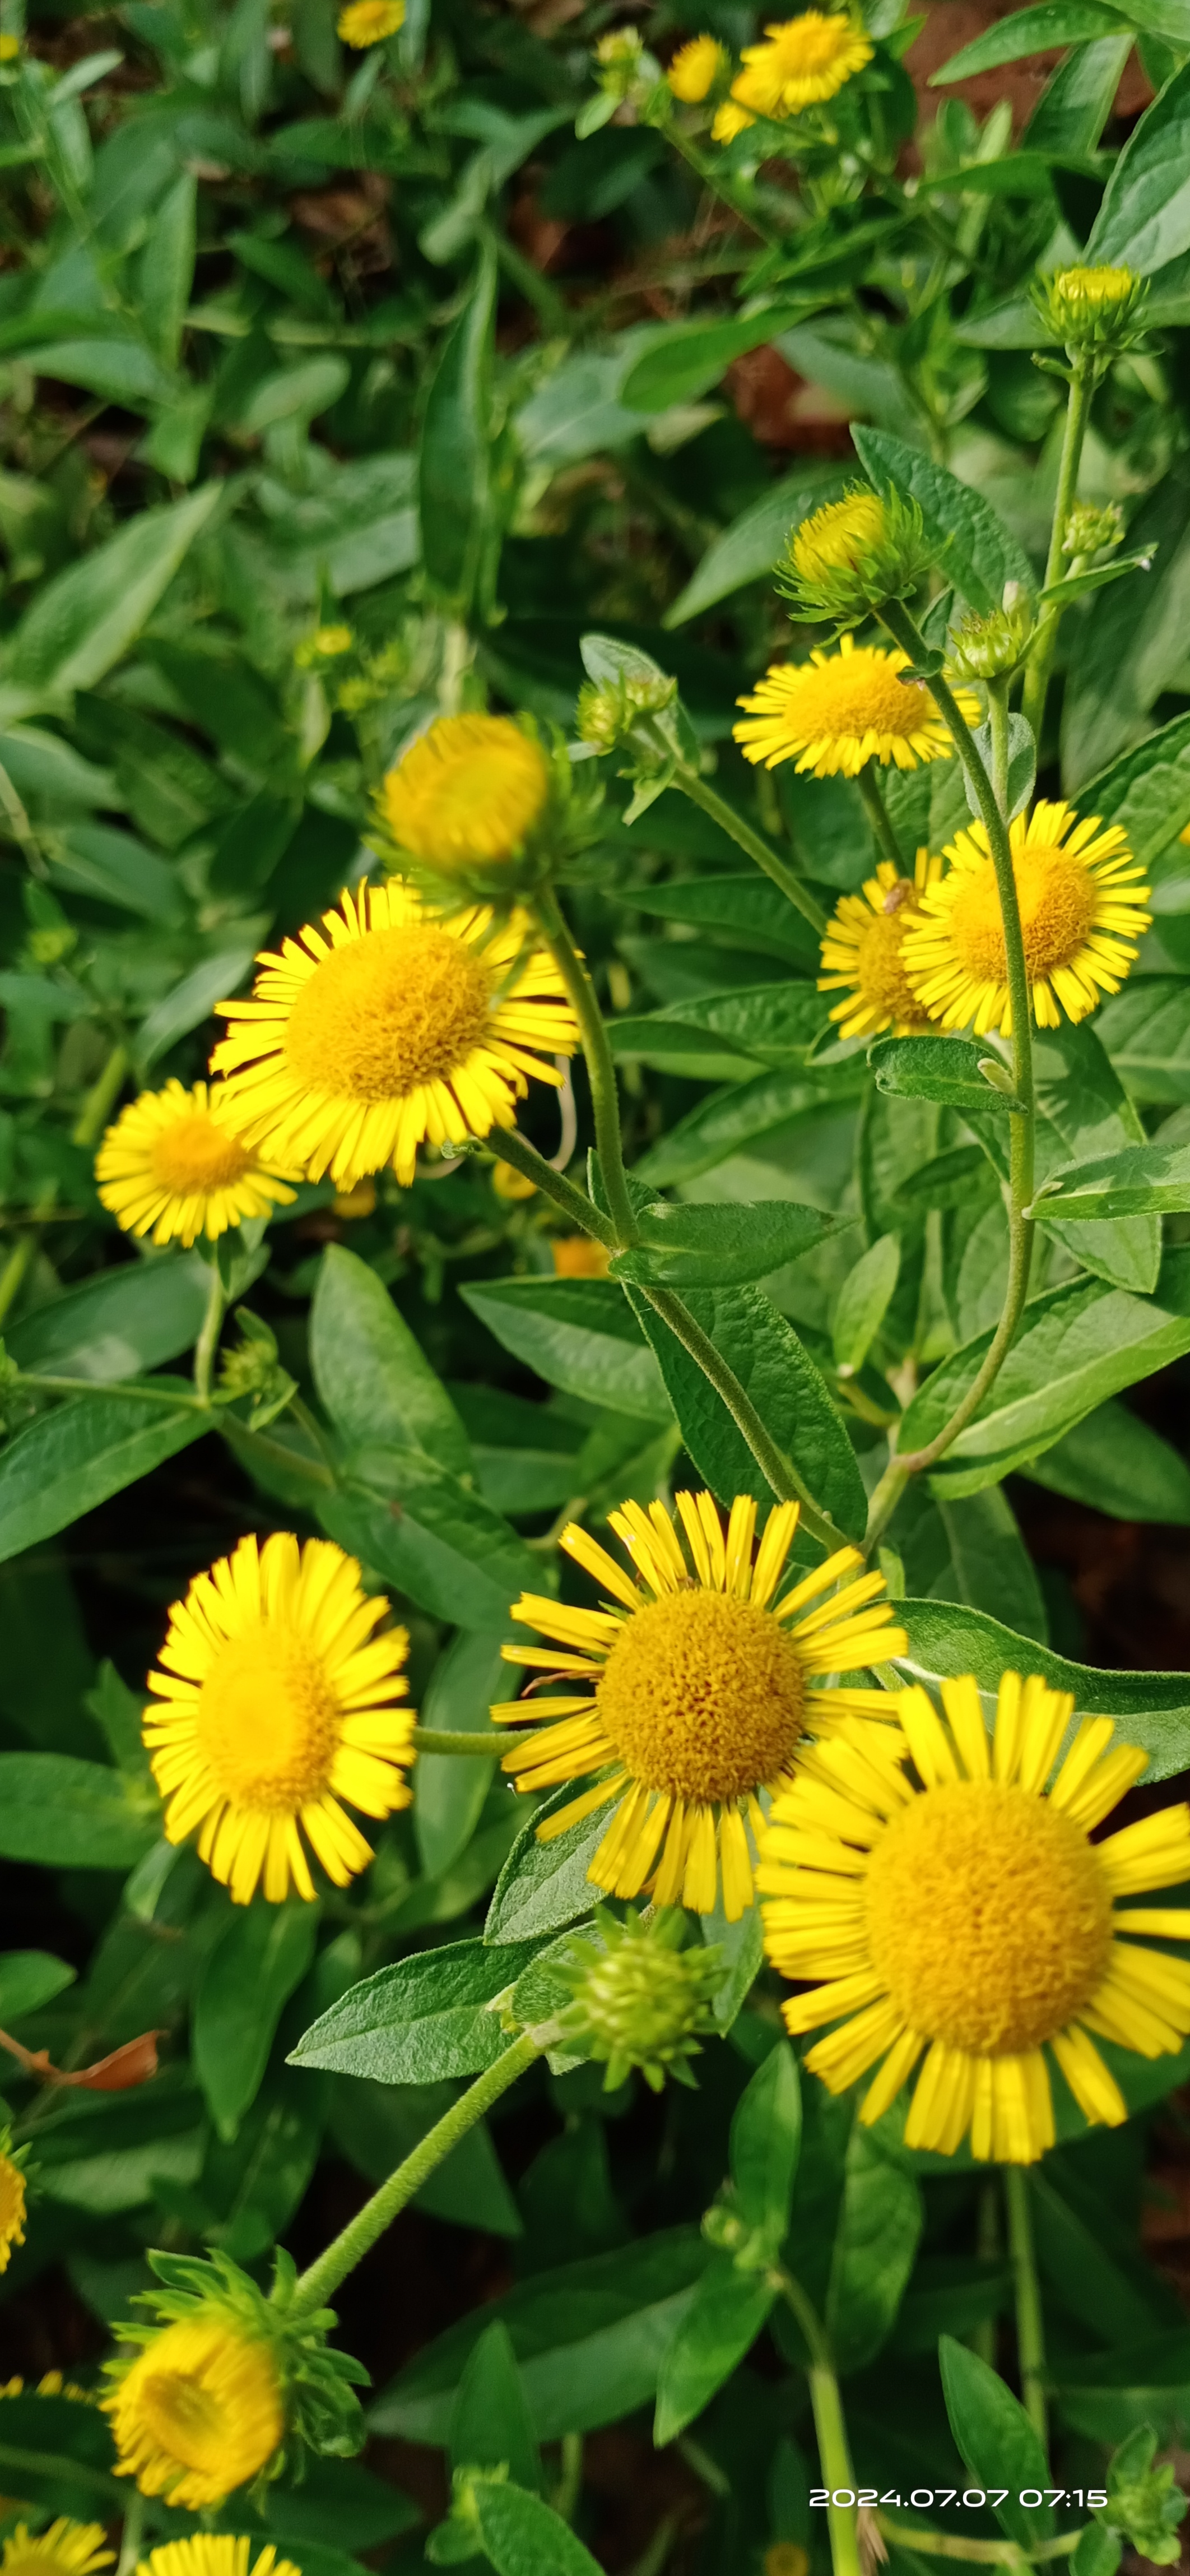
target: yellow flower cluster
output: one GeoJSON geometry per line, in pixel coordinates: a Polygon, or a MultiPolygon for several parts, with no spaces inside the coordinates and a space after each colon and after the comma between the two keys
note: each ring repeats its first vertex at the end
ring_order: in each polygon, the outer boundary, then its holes
{"type": "MultiPolygon", "coordinates": [[[[740,68],[715,116],[711,130],[714,141],[727,144],[754,124],[758,116],[781,123],[813,106],[826,103],[872,60],[874,47],[848,14],[809,8],[789,20],[766,25],[764,41],[744,48],[740,68]]],[[[683,47],[669,69],[669,85],[677,98],[695,103],[705,98],[726,69],[722,49],[706,35],[683,47]]]]}

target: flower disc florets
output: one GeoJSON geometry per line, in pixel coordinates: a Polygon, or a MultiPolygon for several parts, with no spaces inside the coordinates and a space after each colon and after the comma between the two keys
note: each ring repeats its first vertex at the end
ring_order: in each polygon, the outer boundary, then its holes
{"type": "Polygon", "coordinates": [[[961,681],[985,681],[1010,674],[1017,668],[1028,648],[1033,629],[1032,602],[1022,593],[1011,602],[984,615],[970,614],[949,634],[948,675],[961,681]]]}
{"type": "Polygon", "coordinates": [[[777,571],[777,586],[792,600],[796,614],[807,619],[829,618],[854,627],[873,607],[909,596],[918,588],[933,559],[919,504],[892,491],[886,497],[858,486],[839,501],[826,505],[802,522],[791,534],[787,562],[777,571]]]}
{"type": "Polygon", "coordinates": [[[687,2061],[700,2050],[701,2037],[716,2029],[711,2001],[724,1972],[718,1947],[682,1948],[685,1930],[682,1914],[670,1910],[645,1921],[630,1910],[623,1924],[606,1907],[598,1907],[595,1920],[603,1946],[588,1938],[574,1939],[560,1972],[575,1998],[562,2023],[568,2037],[583,2044],[589,2056],[608,2065],[604,2090],[615,2090],[635,2067],[654,2091],[661,2091],[667,2073],[683,2083],[692,2084],[687,2061]]]}
{"type": "Polygon", "coordinates": [[[1124,266],[1075,266],[1039,281],[1034,293],[1043,317],[1055,335],[1072,355],[1091,350],[1106,357],[1119,354],[1137,342],[1149,281],[1124,266]]]}

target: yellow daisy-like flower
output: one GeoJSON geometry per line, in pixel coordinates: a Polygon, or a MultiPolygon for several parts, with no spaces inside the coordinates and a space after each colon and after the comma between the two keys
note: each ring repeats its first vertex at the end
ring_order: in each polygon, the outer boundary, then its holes
{"type": "Polygon", "coordinates": [[[754,125],[756,120],[748,111],[730,98],[721,104],[716,113],[711,128],[712,140],[718,143],[730,143],[741,133],[754,125]]]}
{"type": "Polygon", "coordinates": [[[846,1546],[776,1599],[800,1514],[796,1502],[772,1507],[754,1557],[756,1501],[737,1496],[724,1534],[715,1500],[706,1491],[675,1496],[682,1537],[665,1507],[628,1501],[609,1518],[633,1565],[635,1580],[585,1531],[572,1523],[559,1544],[610,1596],[597,1611],[525,1594],[510,1614],[564,1648],[504,1646],[505,1659],[588,1685],[575,1696],[549,1699],[535,1712],[522,1701],[493,1707],[498,1722],[546,1719],[503,1757],[520,1790],[536,1792],[595,1772],[596,1783],[538,1829],[546,1840],[613,1800],[614,1812],[588,1872],[592,1884],[629,1898],[648,1886],[656,1903],[713,1912],[721,1882],[726,1917],[737,1921],[753,1901],[753,1875],[745,1817],[756,1834],[764,1819],[758,1795],[788,1785],[805,1756],[804,1737],[846,1737],[892,1710],[889,1694],[865,1688],[815,1690],[812,1683],[906,1651],[879,1573],[863,1573],[860,1551],[846,1546]]]}
{"type": "Polygon", "coordinates": [[[224,1087],[199,1082],[188,1088],[172,1078],[161,1091],[142,1093],[107,1130],[97,1151],[95,1167],[99,1198],[124,1230],[140,1238],[149,1233],[158,1247],[176,1239],[189,1248],[200,1235],[214,1240],[245,1218],[269,1217],[275,1205],[291,1203],[295,1193],[244,1139],[224,1087]]]}
{"type": "Polygon", "coordinates": [[[7,2269],[14,2248],[25,2242],[24,2222],[26,2213],[26,2182],[21,2167],[7,2154],[0,2151],[0,2273],[7,2269]]]}
{"type": "Polygon", "coordinates": [[[946,1724],[919,1686],[897,1695],[903,1759],[890,1758],[884,1733],[823,1745],[813,1768],[775,1802],[759,1869],[768,1956],[789,1979],[823,1981],[783,2006],[791,2034],[837,2025],[808,2052],[806,2065],[839,2093],[882,2061],[859,2112],[869,2125],[885,2113],[925,2053],[905,2125],[906,2144],[952,2155],[969,2132],[975,2157],[1029,2163],[1055,2143],[1047,2047],[1088,2122],[1119,2124],[1128,2108],[1091,2034],[1152,2058],[1179,2048],[1190,2027],[1190,1965],[1135,1938],[1190,1940],[1190,1911],[1116,1904],[1190,1877],[1190,1807],[1165,1808],[1097,1843],[1089,1838],[1148,1764],[1143,1750],[1114,1744],[1111,1719],[1084,1719],[1050,1787],[1045,1788],[1073,1713],[1073,1696],[1007,1672],[1001,1682],[991,1742],[973,1677],[941,1683],[946,1724]]]}
{"type": "Polygon", "coordinates": [[[926,1030],[930,1021],[907,978],[902,945],[909,921],[920,916],[920,895],[940,874],[942,861],[923,848],[918,850],[912,879],[899,874],[891,862],[881,861],[860,892],[841,897],[821,945],[822,966],[828,971],[818,978],[819,991],[845,990],[846,998],[832,1007],[829,1015],[844,1040],[864,1034],[875,1036],[891,1028],[901,1036],[926,1030]]]}
{"type": "Polygon", "coordinates": [[[384,778],[382,798],[385,817],[400,849],[446,873],[477,862],[501,862],[513,858],[544,809],[550,785],[550,766],[541,745],[509,718],[474,713],[438,719],[384,778]]]}
{"type": "Polygon", "coordinates": [[[411,1803],[403,1770],[413,1762],[413,1711],[402,1706],[408,1635],[399,1629],[374,1634],[388,1612],[387,1600],[363,1594],[359,1565],[331,1542],[273,1533],[260,1548],[254,1535],[194,1580],[184,1600],[173,1607],[158,1669],[148,1675],[148,1687],[165,1706],[145,1709],[143,1731],[158,1789],[166,1803],[165,1832],[170,1842],[181,1843],[197,1826],[199,1855],[238,1903],[248,1903],[261,1880],[267,1901],[281,1903],[293,1888],[307,1900],[315,1893],[302,1835],[334,1884],[343,1886],[372,1859],[370,1846],[339,1804],[341,1799],[377,1819],[411,1803]]]}
{"type": "Polygon", "coordinates": [[[209,2303],[201,2316],[170,2323],[146,2343],[103,2403],[112,2420],[118,2475],[133,2476],[142,2495],[165,2495],[172,2504],[195,2510],[217,2502],[255,2477],[274,2457],[284,2434],[284,2403],[274,2352],[267,2340],[249,2333],[234,2314],[209,2303]]]}
{"type": "Polygon", "coordinates": [[[817,510],[798,525],[791,539],[790,552],[794,570],[803,582],[817,583],[834,570],[853,570],[860,559],[887,534],[887,511],[878,493],[857,491],[817,510]]]}
{"type": "Polygon", "coordinates": [[[95,2576],[93,2572],[114,2562],[115,2552],[105,2546],[105,2528],[97,2523],[81,2524],[62,2516],[34,2537],[23,2523],[18,2524],[12,2534],[5,2538],[0,2566],[0,2576],[95,2576]]]}
{"type": "MultiPolygon", "coordinates": [[[[816,648],[804,665],[772,665],[751,696],[739,699],[749,718],[732,729],[748,761],[771,768],[795,758],[798,774],[855,776],[870,759],[905,770],[954,755],[952,740],[926,684],[899,678],[910,659],[902,650],[855,645],[853,637],[844,634],[834,655],[816,648]]],[[[979,702],[973,691],[958,690],[955,698],[968,722],[978,722],[979,702]]]]}
{"type": "Polygon", "coordinates": [[[248,2537],[200,2532],[156,2548],[140,2564],[136,2576],[299,2576],[299,2570],[288,2559],[278,2557],[273,2544],[263,2547],[249,2569],[249,2557],[254,2544],[248,2537]]]}
{"type": "Polygon", "coordinates": [[[336,21],[336,31],[341,40],[354,49],[362,50],[385,40],[400,29],[405,20],[405,0],[349,0],[349,5],[342,9],[336,21]]]}
{"type": "Polygon", "coordinates": [[[728,68],[728,58],[722,45],[710,34],[701,34],[680,47],[670,62],[666,75],[668,87],[675,98],[686,104],[700,104],[728,68]]]}
{"type": "Polygon", "coordinates": [[[396,879],[381,887],[362,886],[276,954],[265,951],[251,999],[217,1006],[233,1027],[214,1052],[213,1067],[227,1074],[236,1116],[269,1155],[298,1162],[313,1180],[328,1172],[341,1188],[390,1164],[403,1186],[413,1180],[418,1146],[487,1137],[493,1126],[512,1126],[530,1076],[557,1086],[563,1077],[538,1052],[572,1054],[579,1040],[576,1021],[549,952],[531,947],[531,926],[520,912],[497,925],[489,907],[473,906],[448,916],[426,912],[415,890],[396,879]]]}
{"type": "Polygon", "coordinates": [[[845,15],[809,9],[793,19],[766,26],[766,42],[744,48],[741,59],[744,67],[732,86],[732,97],[748,110],[780,121],[811,105],[828,101],[873,58],[873,46],[845,15]]]}
{"type": "MultiPolygon", "coordinates": [[[[1119,824],[1102,829],[1098,817],[1078,820],[1069,804],[1041,802],[1010,825],[1010,839],[1028,975],[1037,1025],[1058,1028],[1062,1015],[1077,1023],[1096,1007],[1104,992],[1117,993],[1137,956],[1136,939],[1149,926],[1148,889],[1119,824]]],[[[919,914],[906,927],[904,958],[910,983],[923,1009],[948,1029],[973,1024],[977,1035],[996,1029],[1008,1036],[1012,1028],[1003,929],[994,868],[985,825],[976,820],[944,852],[950,873],[924,893],[919,914]]]]}

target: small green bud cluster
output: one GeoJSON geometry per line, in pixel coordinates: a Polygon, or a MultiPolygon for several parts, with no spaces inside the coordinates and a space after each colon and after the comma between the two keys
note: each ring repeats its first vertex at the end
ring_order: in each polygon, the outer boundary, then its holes
{"type": "Polygon", "coordinates": [[[677,694],[677,681],[660,675],[655,679],[621,674],[617,680],[582,685],[577,704],[577,731],[580,739],[606,754],[631,739],[635,722],[642,716],[657,713],[671,705],[677,694]]]}
{"type": "Polygon", "coordinates": [[[668,100],[660,64],[646,48],[638,29],[627,27],[610,31],[597,42],[594,61],[598,89],[585,103],[576,120],[575,131],[579,140],[585,139],[621,111],[628,111],[626,122],[650,107],[659,94],[668,100]]]}
{"type": "Polygon", "coordinates": [[[575,1939],[559,1971],[574,2000],[562,2019],[568,2042],[576,2041],[590,2058],[606,2063],[605,2091],[615,2090],[635,2068],[658,2093],[668,2075],[692,2085],[688,2060],[699,2051],[701,2039],[716,2029],[711,2000],[723,1976],[723,1961],[717,1947],[680,1948],[687,1934],[684,1916],[676,1909],[646,1919],[630,1911],[622,1924],[606,1907],[599,1907],[594,1922],[603,1947],[590,1938],[575,1939]]]}
{"type": "Polygon", "coordinates": [[[1062,551],[1069,556],[1089,557],[1120,544],[1125,534],[1125,522],[1120,508],[1113,502],[1099,508],[1087,501],[1076,504],[1068,515],[1062,540],[1062,551]]]}
{"type": "Polygon", "coordinates": [[[833,619],[843,628],[854,626],[874,608],[913,595],[932,565],[935,551],[927,539],[919,503],[892,490],[882,496],[865,487],[855,487],[837,502],[825,505],[790,532],[787,557],[776,573],[777,586],[792,602],[795,614],[806,619],[833,619]]]}
{"type": "Polygon", "coordinates": [[[1179,2527],[1186,2514],[1188,2499],[1176,2485],[1173,2466],[1167,2462],[1156,2468],[1153,2464],[1159,2437],[1150,2425],[1139,2426],[1115,2452],[1108,2470],[1108,2503],[1099,2518],[1108,2528],[1122,2535],[1139,2555],[1157,2566],[1173,2565],[1180,2557],[1179,2527]]]}
{"type": "Polygon", "coordinates": [[[1033,629],[1032,602],[1016,583],[1006,585],[1004,605],[984,615],[970,614],[950,633],[947,669],[952,677],[964,682],[987,681],[1007,675],[1017,668],[1027,652],[1033,629]]]}
{"type": "Polygon", "coordinates": [[[732,2254],[736,2270],[754,2273],[767,2271],[776,2263],[781,2248],[772,2228],[749,2226],[736,2205],[729,2185],[722,2197],[715,2201],[704,2213],[700,2231],[715,2250],[732,2254]]]}
{"type": "Polygon", "coordinates": [[[245,1427],[254,1432],[262,1430],[284,1410],[296,1392],[296,1382],[280,1363],[277,1342],[269,1326],[242,1306],[236,1316],[243,1339],[223,1354],[219,1384],[220,1395],[226,1402],[251,1399],[245,1427]]]}
{"type": "Polygon", "coordinates": [[[1106,360],[1135,345],[1140,336],[1143,308],[1148,292],[1148,281],[1124,266],[1076,266],[1040,280],[1033,291],[1040,312],[1052,332],[1072,357],[1091,351],[1106,360]]]}

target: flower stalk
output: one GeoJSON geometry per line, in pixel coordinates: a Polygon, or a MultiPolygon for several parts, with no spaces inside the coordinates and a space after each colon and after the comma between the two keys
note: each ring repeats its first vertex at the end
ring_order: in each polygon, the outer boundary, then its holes
{"type": "Polygon", "coordinates": [[[827,2509],[833,2576],[863,2576],[855,2506],[836,2505],[833,2498],[837,2490],[856,2490],[840,2389],[827,2333],[797,2278],[782,2269],[771,2276],[795,2318],[810,2353],[807,2375],[823,2482],[832,2500],[827,2509]]]}
{"type": "Polygon", "coordinates": [[[553,955],[579,1023],[591,1091],[598,1155],[615,1241],[618,1247],[630,1247],[637,1239],[638,1231],[624,1167],[616,1075],[606,1030],[594,990],[551,888],[540,891],[536,901],[537,919],[553,955]]]}
{"type": "Polygon", "coordinates": [[[675,1291],[644,1286],[640,1292],[705,1375],[729,1411],[777,1500],[800,1502],[802,1526],[829,1551],[846,1543],[833,1522],[818,1506],[797,1469],[773,1439],[742,1384],[675,1291]]]}
{"type": "Polygon", "coordinates": [[[905,875],[905,861],[894,833],[884,797],[872,764],[868,761],[859,772],[857,782],[873,836],[881,856],[894,866],[899,878],[905,875]]]}
{"type": "Polygon", "coordinates": [[[690,764],[679,763],[670,782],[713,821],[760,867],[820,937],[827,929],[827,917],[799,876],[729,802],[716,793],[690,764]]]}
{"type": "MultiPolygon", "coordinates": [[[[1045,590],[1058,583],[1063,573],[1063,543],[1071,510],[1075,503],[1081,459],[1099,367],[1096,358],[1088,348],[1073,355],[1057,490],[1044,583],[1045,590]]],[[[1025,674],[1022,710],[1040,746],[1042,726],[1061,612],[1053,603],[1039,626],[1025,674]]]]}
{"type": "Polygon", "coordinates": [[[195,1347],[193,1372],[196,1397],[205,1406],[210,1404],[214,1361],[227,1303],[224,1286],[217,1263],[212,1261],[205,1314],[195,1347]]]}
{"type": "Polygon", "coordinates": [[[1036,2262],[1028,2179],[1022,2167],[1010,2165],[1003,2168],[1009,2252],[1014,2277],[1019,2370],[1024,2408],[1048,2458],[1048,2414],[1045,2387],[1044,2323],[1036,2262]]]}

